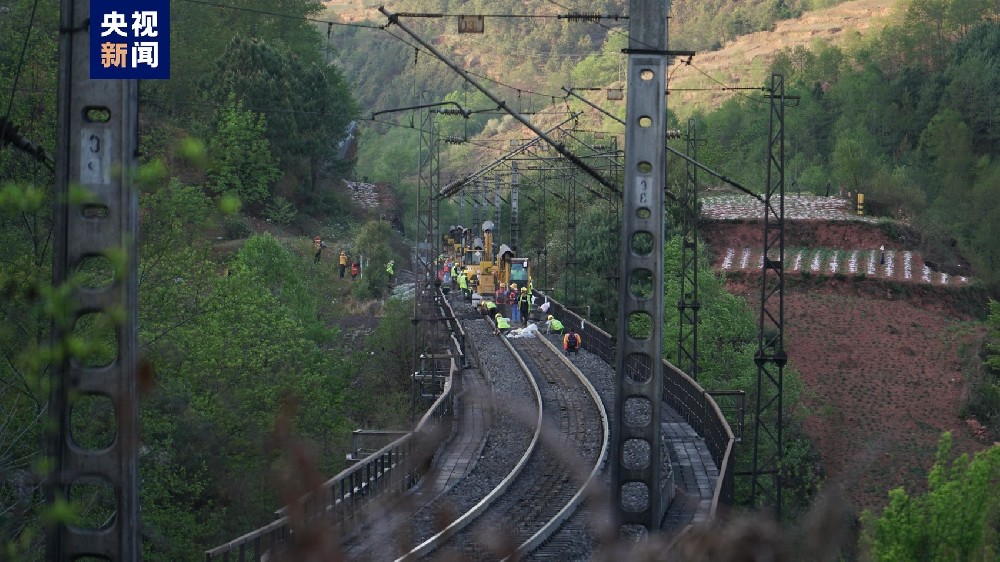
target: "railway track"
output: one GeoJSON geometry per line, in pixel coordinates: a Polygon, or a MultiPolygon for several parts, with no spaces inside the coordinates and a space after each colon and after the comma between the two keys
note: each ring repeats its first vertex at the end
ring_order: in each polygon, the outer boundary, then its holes
{"type": "Polygon", "coordinates": [[[456,517],[450,524],[403,556],[398,560],[433,559],[438,557],[474,560],[497,560],[522,557],[534,551],[559,550],[559,544],[545,545],[547,541],[580,506],[587,495],[588,487],[597,477],[607,452],[609,440],[608,418],[597,392],[580,372],[571,365],[554,346],[543,338],[505,339],[504,343],[515,356],[520,368],[531,381],[534,407],[520,417],[533,419],[533,437],[525,453],[503,480],[472,507],[456,517]]]}

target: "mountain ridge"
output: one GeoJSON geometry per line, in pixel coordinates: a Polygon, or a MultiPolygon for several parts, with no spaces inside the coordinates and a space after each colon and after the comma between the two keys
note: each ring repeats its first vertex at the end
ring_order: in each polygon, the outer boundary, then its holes
{"type": "Polygon", "coordinates": [[[812,48],[818,41],[833,45],[849,45],[872,31],[881,29],[891,17],[896,0],[855,0],[827,8],[808,12],[798,18],[779,21],[773,31],[762,31],[744,35],[726,43],[718,50],[697,53],[689,64],[678,58],[670,72],[668,89],[677,88],[671,95],[667,105],[682,119],[699,109],[712,109],[738,93],[732,90],[713,89],[708,92],[682,90],[686,88],[720,88],[724,86],[731,88],[756,87],[765,84],[766,72],[775,56],[783,49],[799,47],[812,48]]]}

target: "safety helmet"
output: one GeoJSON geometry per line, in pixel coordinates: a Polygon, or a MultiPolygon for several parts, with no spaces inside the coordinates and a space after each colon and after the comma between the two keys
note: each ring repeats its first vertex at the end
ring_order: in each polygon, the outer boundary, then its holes
{"type": "Polygon", "coordinates": [[[549,320],[553,320],[554,319],[553,315],[548,315],[547,319],[549,320]]]}
{"type": "Polygon", "coordinates": [[[513,289],[517,289],[518,287],[516,283],[513,283],[509,286],[513,289]]]}
{"type": "Polygon", "coordinates": [[[522,287],[521,290],[521,292],[527,292],[527,287],[522,287]]]}
{"type": "Polygon", "coordinates": [[[502,314],[498,313],[496,315],[495,313],[495,318],[500,318],[502,314]]]}

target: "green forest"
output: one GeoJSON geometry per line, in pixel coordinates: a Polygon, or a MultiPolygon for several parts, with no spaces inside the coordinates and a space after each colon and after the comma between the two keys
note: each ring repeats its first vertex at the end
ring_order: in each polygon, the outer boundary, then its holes
{"type": "MultiPolygon", "coordinates": [[[[400,199],[407,231],[413,223],[419,137],[412,107],[430,100],[458,103],[472,115],[439,117],[440,136],[462,141],[442,145],[441,177],[459,177],[503,154],[496,143],[519,133],[497,106],[376,13],[366,22],[341,22],[335,6],[307,0],[171,1],[171,79],[139,83],[139,340],[142,363],[151,374],[141,399],[141,490],[143,555],[148,561],[200,560],[206,550],[271,520],[290,484],[282,475],[292,456],[305,455],[324,476],[341,470],[353,428],[407,428],[412,331],[408,304],[388,299],[380,266],[355,284],[336,279],[334,257],[342,250],[379,262],[404,263],[414,232],[401,233],[353,208],[341,180],[389,182],[400,199]],[[356,346],[339,339],[336,318],[377,315],[377,326],[356,346]],[[352,122],[360,123],[361,139],[356,158],[341,159],[338,148],[352,122]],[[319,233],[329,246],[315,264],[310,239],[319,233]],[[296,438],[284,440],[280,428],[290,426],[296,438]]],[[[865,195],[868,212],[908,227],[913,243],[945,268],[971,275],[989,291],[1000,289],[1000,172],[996,93],[1000,86],[1000,14],[994,4],[979,0],[902,0],[885,29],[842,47],[822,43],[781,53],[770,66],[798,102],[786,112],[787,187],[822,195],[829,185],[865,195]]],[[[53,173],[30,155],[6,145],[0,152],[0,351],[0,475],[0,559],[42,559],[44,521],[94,522],[93,498],[84,497],[64,511],[46,509],[41,493],[51,350],[47,335],[63,304],[64,288],[52,288],[53,173]]],[[[389,7],[394,12],[481,13],[547,17],[486,18],[486,34],[457,35],[453,18],[409,18],[406,23],[518,111],[550,125],[583,111],[574,135],[590,144],[603,144],[598,131],[620,131],[620,125],[565,94],[563,88],[621,88],[627,20],[578,21],[557,16],[571,11],[552,1],[404,0],[389,7]]],[[[898,560],[933,551],[926,560],[993,559],[997,554],[996,447],[972,459],[953,459],[945,436],[925,497],[894,490],[885,514],[865,514],[861,542],[875,560],[898,560]],[[958,516],[982,533],[949,534],[941,523],[958,516]]],[[[59,10],[55,3],[19,2],[0,10],[0,87],[6,118],[25,137],[51,154],[55,151],[59,10]]],[[[596,200],[582,206],[572,233],[555,198],[522,214],[527,248],[548,248],[544,283],[569,304],[590,304],[592,320],[612,330],[618,297],[602,275],[614,255],[613,208],[596,200]],[[571,240],[577,252],[572,271],[568,265],[571,240]]],[[[698,265],[702,306],[700,380],[704,386],[754,391],[755,313],[726,289],[704,254],[698,265]]],[[[668,104],[672,129],[693,118],[704,141],[698,159],[748,186],[764,186],[769,106],[759,93],[734,96],[717,108],[688,112],[668,104]]],[[[818,0],[674,0],[670,24],[671,47],[701,51],[716,50],[733,38],[838,2],[818,0]]],[[[792,367],[787,373],[786,513],[790,524],[802,519],[823,483],[815,449],[801,430],[800,383],[792,367]]],[[[981,382],[969,405],[996,435],[1000,430],[1000,310],[992,306],[981,382]]],[[[108,325],[80,323],[67,351],[83,362],[108,354],[108,325]]],[[[671,205],[664,261],[669,272],[680,264],[679,211],[671,205]]],[[[627,15],[627,2],[594,0],[573,5],[580,14],[627,15]]],[[[676,327],[680,280],[666,276],[664,322],[676,327]]],[[[98,431],[114,417],[98,403],[85,412],[98,431]]],[[[667,190],[677,191],[684,180],[682,166],[670,166],[667,190]]],[[[460,220],[455,202],[443,205],[442,226],[460,220]]],[[[664,330],[666,359],[675,359],[674,329],[664,330]]],[[[608,114],[623,116],[623,102],[599,101],[608,114]]]]}

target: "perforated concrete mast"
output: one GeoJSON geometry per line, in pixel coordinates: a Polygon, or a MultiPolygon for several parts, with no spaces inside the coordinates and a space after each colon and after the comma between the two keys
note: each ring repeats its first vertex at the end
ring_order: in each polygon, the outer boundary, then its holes
{"type": "Polygon", "coordinates": [[[660,417],[662,386],[663,249],[666,111],[667,23],[669,3],[662,0],[630,0],[625,158],[623,196],[623,229],[621,241],[621,276],[617,337],[615,417],[613,440],[612,483],[618,525],[641,525],[651,530],[658,529],[669,493],[662,489],[660,431],[660,417]]]}
{"type": "Polygon", "coordinates": [[[113,358],[105,365],[66,357],[53,364],[51,373],[49,454],[52,467],[46,486],[46,502],[50,507],[66,501],[88,501],[102,519],[98,525],[56,523],[48,530],[46,556],[48,560],[74,560],[90,557],[118,561],[140,560],[140,540],[137,443],[138,403],[136,376],[137,354],[137,273],[138,197],[129,177],[135,164],[137,109],[137,84],[135,80],[89,80],[89,2],[85,0],[63,0],[61,4],[58,105],[58,135],[56,181],[54,192],[53,287],[64,287],[80,268],[97,269],[109,282],[94,286],[79,286],[72,289],[65,310],[59,310],[53,322],[51,340],[57,350],[80,323],[105,320],[114,326],[113,358]],[[81,436],[92,435],[94,420],[72,414],[73,406],[103,408],[114,418],[114,434],[97,447],[81,445],[81,436]]]}

